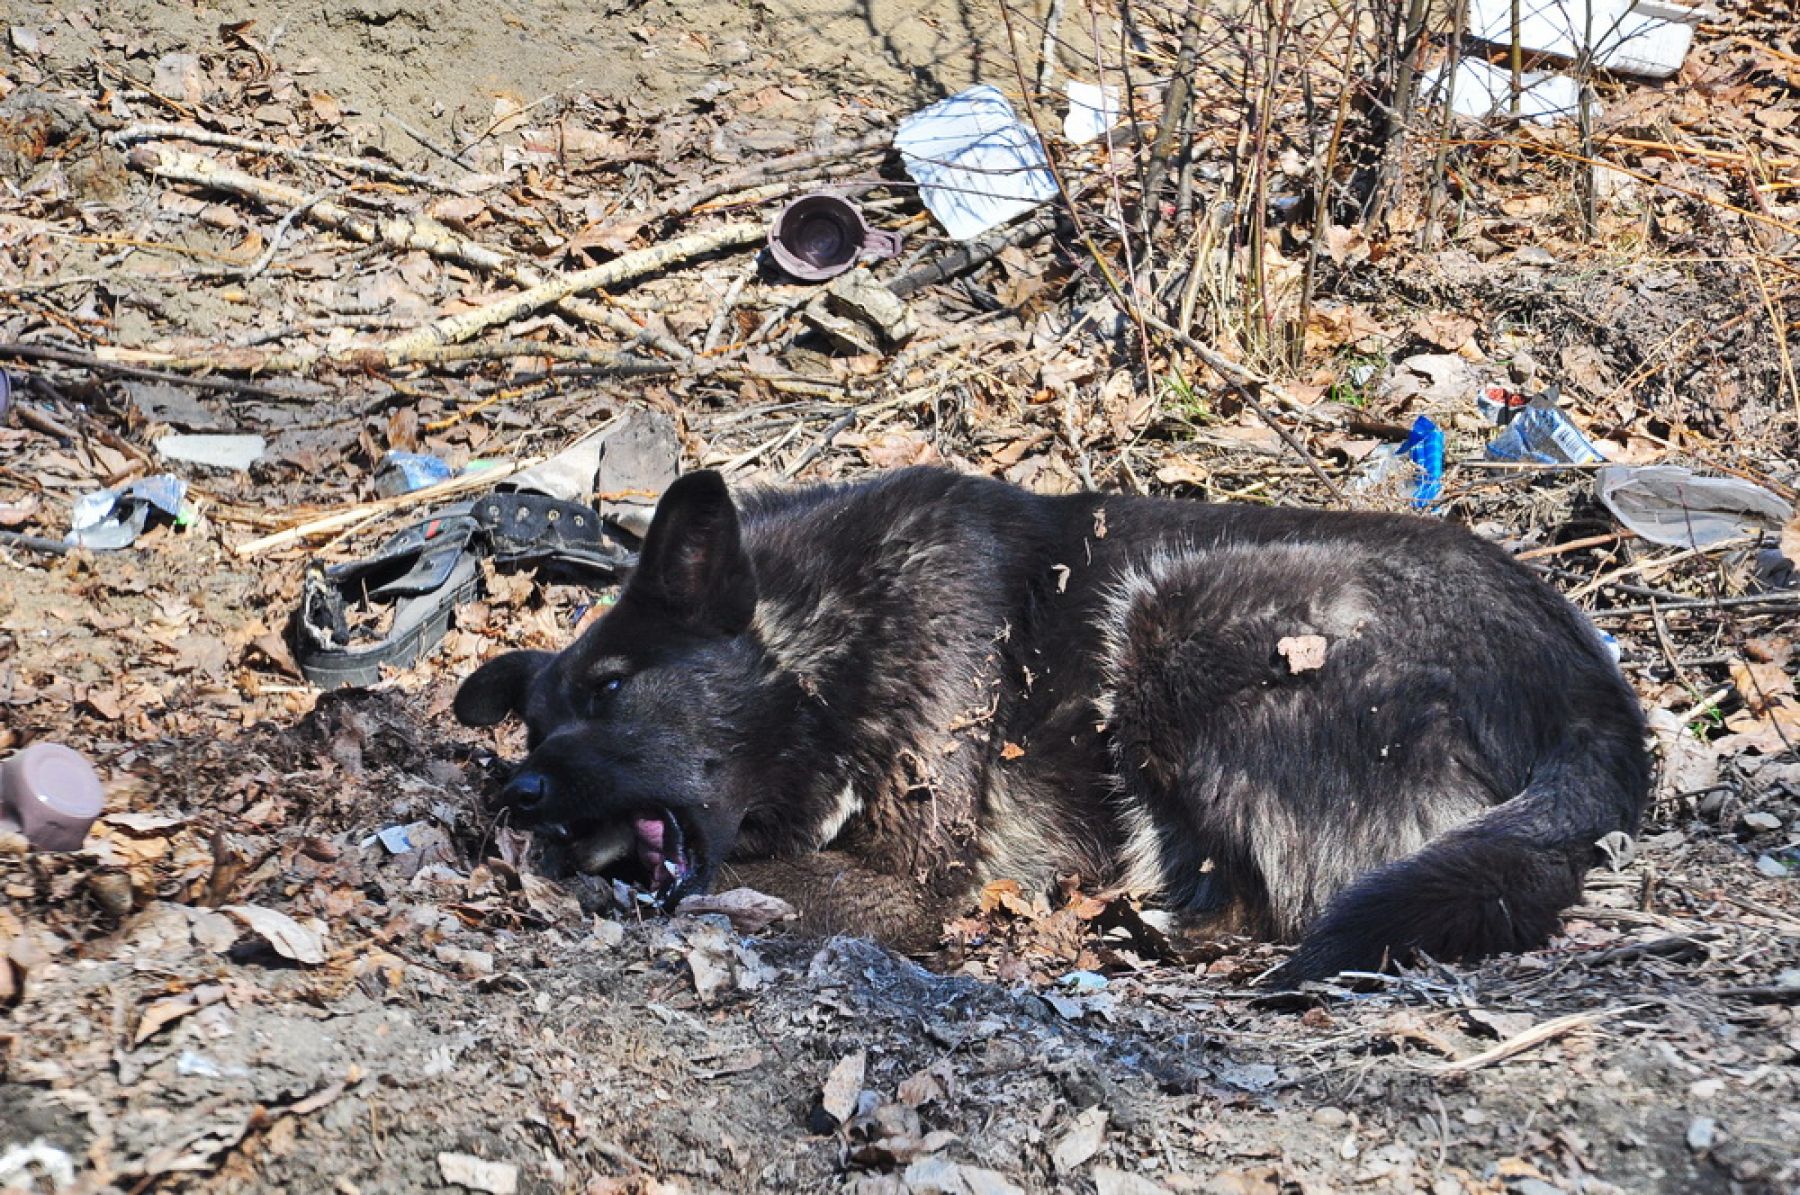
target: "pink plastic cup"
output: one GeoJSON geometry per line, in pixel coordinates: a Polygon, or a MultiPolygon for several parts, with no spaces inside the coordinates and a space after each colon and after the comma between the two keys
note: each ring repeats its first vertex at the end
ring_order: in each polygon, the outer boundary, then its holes
{"type": "Polygon", "coordinates": [[[73,851],[81,849],[91,825],[104,809],[104,791],[96,772],[81,754],[59,743],[35,743],[0,763],[0,814],[8,813],[18,822],[31,848],[41,851],[73,851]]]}

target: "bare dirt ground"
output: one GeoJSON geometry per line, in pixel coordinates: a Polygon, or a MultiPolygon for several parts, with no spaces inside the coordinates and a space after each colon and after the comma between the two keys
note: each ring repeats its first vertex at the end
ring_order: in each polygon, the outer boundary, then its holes
{"type": "Polygon", "coordinates": [[[606,3],[68,4],[13,0],[0,37],[0,351],[14,394],[0,421],[0,531],[60,540],[77,494],[171,468],[188,479],[194,517],[117,553],[54,553],[0,541],[0,753],[49,739],[81,747],[106,780],[109,809],[80,853],[42,854],[0,835],[0,1191],[427,1191],[1308,1192],[1800,1192],[1800,773],[1792,598],[1757,553],[1796,553],[1797,528],[1696,551],[1631,539],[1593,498],[1591,470],[1495,468],[1477,387],[1561,388],[1564,407],[1611,460],[1667,462],[1756,482],[1790,504],[1799,485],[1800,26],[1782,5],[1730,4],[1671,84],[1603,80],[1598,132],[1415,124],[1405,143],[1377,139],[1382,88],[1324,22],[1274,27],[1227,8],[1196,37],[1196,99],[1155,203],[1138,205],[1180,53],[1181,11],[1070,7],[1057,18],[1070,74],[1133,83],[1144,139],[1055,152],[1070,184],[1065,218],[961,271],[880,143],[907,111],[975,80],[1035,87],[1048,6],[606,3]],[[432,451],[453,464],[539,458],[622,411],[671,416],[685,460],[769,482],[939,460],[1054,491],[1084,485],[1256,502],[1405,506],[1406,492],[1357,487],[1365,459],[1428,414],[1451,438],[1441,513],[1523,551],[1610,632],[1660,731],[1658,803],[1633,861],[1595,877],[1556,942],[1533,954],[1273,998],[1253,985],[1281,948],[1235,940],[1185,955],[1150,937],[1118,894],[985,892],[930,957],[616,905],[598,884],[540,877],[525,841],[492,825],[481,800],[517,737],[464,730],[446,712],[456,679],[502,646],[560,646],[595,596],[578,586],[494,571],[435,655],[370,690],[322,694],[298,676],[285,633],[306,561],[363,555],[407,513],[361,507],[388,449],[432,451]],[[769,218],[783,198],[826,177],[858,185],[872,221],[907,233],[907,253],[869,272],[908,294],[918,328],[907,348],[832,345],[801,322],[811,292],[757,267],[737,241],[672,262],[574,306],[538,307],[484,329],[465,356],[395,349],[392,337],[672,238],[769,218]],[[152,446],[167,432],[258,432],[269,448],[247,474],[169,463],[152,446]],[[1403,180],[1378,216],[1369,211],[1384,152],[1403,180]],[[1216,359],[1163,337],[1143,315],[1190,327],[1216,359]],[[347,508],[357,515],[325,531],[254,543],[347,508]]]}

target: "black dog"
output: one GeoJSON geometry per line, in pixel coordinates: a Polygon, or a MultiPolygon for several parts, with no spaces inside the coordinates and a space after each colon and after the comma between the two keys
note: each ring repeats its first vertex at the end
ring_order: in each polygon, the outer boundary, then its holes
{"type": "Polygon", "coordinates": [[[1233,926],[1300,943],[1276,983],[1380,966],[1418,951],[1449,960],[1533,947],[1547,940],[1609,833],[1635,833],[1650,781],[1641,710],[1597,635],[1575,609],[1496,548],[1456,528],[1415,517],[1241,507],[1096,495],[1042,497],[990,480],[919,468],[856,483],[732,497],[716,473],[688,474],[665,494],[619,604],[563,653],[512,652],[486,663],[460,687],[454,710],[472,726],[523,715],[531,753],[500,796],[519,821],[584,843],[589,868],[623,868],[672,903],[710,886],[722,867],[803,904],[816,927],[871,932],[907,946],[931,939],[948,904],[995,877],[1046,887],[1070,872],[1136,889],[1170,911],[1233,917],[1233,926]]]}

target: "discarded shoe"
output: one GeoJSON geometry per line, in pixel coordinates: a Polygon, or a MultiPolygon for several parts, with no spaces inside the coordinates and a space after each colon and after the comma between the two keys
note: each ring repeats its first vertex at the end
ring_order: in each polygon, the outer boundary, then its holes
{"type": "Polygon", "coordinates": [[[446,635],[455,606],[476,598],[481,588],[480,556],[489,555],[502,567],[560,567],[599,584],[611,583],[635,561],[635,555],[590,506],[528,493],[494,493],[441,509],[395,534],[371,558],[338,565],[309,564],[303,581],[302,600],[291,627],[296,662],[306,679],[324,688],[371,685],[381,679],[383,666],[404,668],[420,659],[446,635]],[[394,610],[385,634],[373,641],[351,616],[389,602],[394,610]]]}

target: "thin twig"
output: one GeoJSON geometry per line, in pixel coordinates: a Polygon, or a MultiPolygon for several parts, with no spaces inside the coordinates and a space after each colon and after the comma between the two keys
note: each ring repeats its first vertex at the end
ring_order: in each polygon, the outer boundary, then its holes
{"type": "Polygon", "coordinates": [[[308,383],[296,383],[288,388],[278,388],[231,378],[210,377],[142,367],[80,351],[34,344],[0,342],[0,355],[25,360],[48,361],[137,380],[163,382],[222,391],[245,396],[281,401],[291,401],[319,397],[329,393],[326,388],[308,383]]]}
{"type": "Polygon", "coordinates": [[[1275,391],[1275,387],[1182,332],[1154,317],[1145,315],[1145,322],[1157,330],[1174,338],[1222,377],[1256,413],[1306,465],[1337,502],[1345,502],[1344,494],[1300,442],[1277,420],[1261,401],[1258,391],[1275,391]]]}
{"type": "Polygon", "coordinates": [[[281,145],[277,143],[222,133],[191,125],[155,122],[145,122],[130,125],[111,134],[107,140],[121,148],[146,141],[179,139],[197,144],[236,149],[296,161],[309,162],[384,180],[436,191],[453,189],[443,180],[400,168],[371,158],[347,156],[281,145]]]}
{"type": "Polygon", "coordinates": [[[1650,1006],[1646,1004],[1636,1004],[1590,1013],[1578,1013],[1542,1022],[1476,1055],[1444,1063],[1428,1064],[1419,1068],[1437,1074],[1468,1073],[1503,1061],[1545,1043],[1606,1019],[1614,1018],[1650,1006]]]}
{"type": "Polygon", "coordinates": [[[69,551],[69,545],[63,542],[29,534],[0,529],[0,547],[7,546],[54,555],[63,555],[69,551]]]}
{"type": "Polygon", "coordinates": [[[1773,610],[1800,609],[1800,590],[1704,599],[1682,602],[1664,601],[1640,605],[1587,611],[1590,619],[1609,619],[1645,615],[1657,610],[1667,613],[1682,611],[1716,611],[1762,607],[1767,607],[1773,610]]]}

